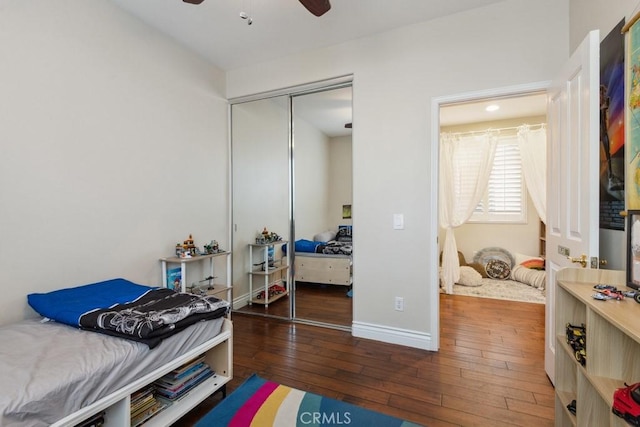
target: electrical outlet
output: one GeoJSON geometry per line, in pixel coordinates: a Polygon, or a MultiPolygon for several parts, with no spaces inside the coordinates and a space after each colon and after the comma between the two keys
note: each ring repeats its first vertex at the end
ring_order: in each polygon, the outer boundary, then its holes
{"type": "Polygon", "coordinates": [[[404,311],[404,301],[403,297],[395,297],[395,310],[398,311],[404,311]]]}

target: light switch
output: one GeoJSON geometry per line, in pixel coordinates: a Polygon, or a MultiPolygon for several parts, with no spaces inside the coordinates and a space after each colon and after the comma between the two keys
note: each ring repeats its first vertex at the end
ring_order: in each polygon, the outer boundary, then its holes
{"type": "Polygon", "coordinates": [[[393,217],[393,229],[399,230],[404,229],[404,215],[402,214],[394,214],[393,217]]]}

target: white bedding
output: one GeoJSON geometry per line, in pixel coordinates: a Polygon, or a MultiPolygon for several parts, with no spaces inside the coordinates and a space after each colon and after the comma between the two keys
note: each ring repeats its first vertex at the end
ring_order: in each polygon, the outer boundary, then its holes
{"type": "Polygon", "coordinates": [[[47,426],[75,411],[90,404],[165,364],[182,354],[214,337],[220,332],[224,319],[219,319],[197,323],[165,340],[157,347],[151,350],[145,344],[91,332],[82,331],[72,327],[52,322],[42,323],[36,319],[28,320],[14,324],[0,327],[0,376],[3,386],[0,392],[0,426],[47,426]]]}

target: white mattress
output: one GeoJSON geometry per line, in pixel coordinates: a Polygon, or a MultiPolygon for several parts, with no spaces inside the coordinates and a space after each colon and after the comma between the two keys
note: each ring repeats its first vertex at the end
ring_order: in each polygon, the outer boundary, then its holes
{"type": "Polygon", "coordinates": [[[178,356],[216,336],[220,332],[224,319],[220,318],[212,321],[200,322],[165,340],[151,351],[145,344],[92,332],[81,331],[72,327],[52,322],[43,323],[35,319],[0,327],[0,426],[47,426],[156,369],[178,356]]]}

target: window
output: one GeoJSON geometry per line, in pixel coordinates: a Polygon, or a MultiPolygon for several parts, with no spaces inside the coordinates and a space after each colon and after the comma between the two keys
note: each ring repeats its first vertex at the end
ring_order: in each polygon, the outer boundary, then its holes
{"type": "Polygon", "coordinates": [[[469,222],[481,222],[522,223],[526,222],[526,191],[522,171],[522,164],[516,136],[512,137],[501,137],[497,146],[491,174],[485,194],[472,215],[469,222]]]}

